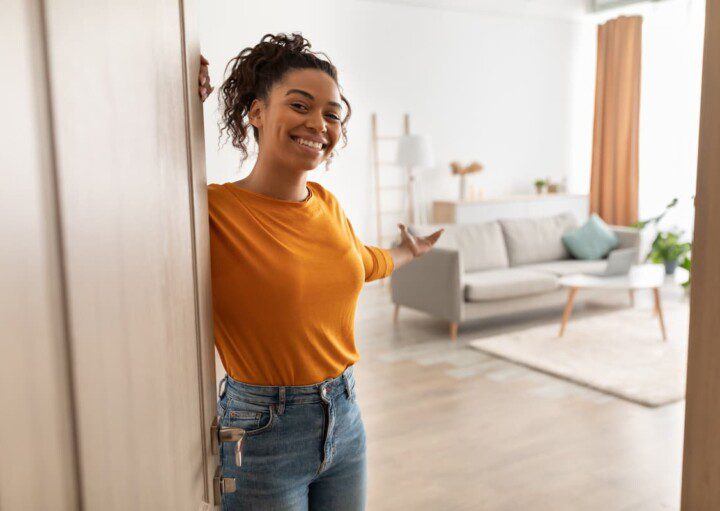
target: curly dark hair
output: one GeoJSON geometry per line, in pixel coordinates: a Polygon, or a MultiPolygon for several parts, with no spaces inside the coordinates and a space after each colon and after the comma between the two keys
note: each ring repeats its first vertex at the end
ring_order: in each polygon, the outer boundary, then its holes
{"type": "MultiPolygon", "coordinates": [[[[244,49],[226,65],[225,72],[231,67],[230,74],[220,87],[219,99],[223,115],[218,123],[222,140],[223,132],[241,152],[241,165],[248,156],[247,145],[248,127],[252,127],[255,142],[259,141],[259,130],[250,124],[246,118],[253,101],[257,98],[267,101],[269,93],[273,85],[282,80],[288,71],[296,69],[318,69],[328,74],[338,85],[337,70],[325,53],[310,51],[311,43],[299,33],[287,34],[265,34],[258,44],[244,49]]],[[[348,101],[341,92],[341,99],[347,107],[347,114],[341,122],[341,128],[343,147],[347,144],[347,123],[351,114],[351,109],[348,101]]]]}

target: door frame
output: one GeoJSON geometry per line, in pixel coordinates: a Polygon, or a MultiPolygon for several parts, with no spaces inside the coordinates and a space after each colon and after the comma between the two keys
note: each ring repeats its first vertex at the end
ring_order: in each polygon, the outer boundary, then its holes
{"type": "Polygon", "coordinates": [[[697,181],[692,259],[689,336],[681,506],[682,511],[694,511],[720,509],[720,436],[717,429],[720,418],[720,344],[717,337],[720,330],[720,315],[717,310],[720,286],[720,187],[720,111],[720,0],[706,0],[706,10],[697,181]]]}

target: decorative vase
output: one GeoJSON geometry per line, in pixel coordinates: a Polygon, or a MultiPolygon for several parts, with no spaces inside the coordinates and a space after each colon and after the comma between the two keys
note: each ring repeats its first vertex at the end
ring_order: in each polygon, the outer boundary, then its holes
{"type": "Polygon", "coordinates": [[[666,275],[673,275],[678,265],[678,260],[668,261],[667,259],[665,262],[664,260],[665,271],[666,275]]]}

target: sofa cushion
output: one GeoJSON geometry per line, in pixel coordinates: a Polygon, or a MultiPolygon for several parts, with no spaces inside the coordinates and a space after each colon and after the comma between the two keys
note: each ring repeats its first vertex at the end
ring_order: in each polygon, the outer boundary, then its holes
{"type": "Polygon", "coordinates": [[[499,268],[507,268],[509,264],[504,238],[500,225],[497,221],[468,224],[430,224],[409,226],[408,228],[413,235],[425,236],[441,228],[446,228],[436,243],[436,247],[456,250],[460,252],[463,263],[463,271],[468,272],[499,268]]]}
{"type": "Polygon", "coordinates": [[[535,263],[528,265],[519,266],[518,269],[524,269],[538,271],[544,271],[549,272],[557,276],[561,276],[580,273],[605,271],[607,260],[583,260],[569,259],[540,263],[535,263]]]}
{"type": "Polygon", "coordinates": [[[570,255],[562,240],[562,235],[578,225],[573,213],[567,212],[552,216],[517,219],[505,219],[499,220],[506,244],[510,266],[515,266],[540,262],[568,259],[570,255]]]}
{"type": "Polygon", "coordinates": [[[569,252],[577,259],[590,260],[596,260],[601,259],[620,244],[619,238],[596,213],[593,213],[584,225],[576,229],[573,229],[563,235],[562,240],[569,252]]]}
{"type": "Polygon", "coordinates": [[[478,272],[466,273],[463,276],[464,292],[465,300],[471,302],[492,301],[548,292],[558,288],[558,278],[550,272],[528,270],[519,268],[505,268],[507,269],[487,270],[478,272]]]}

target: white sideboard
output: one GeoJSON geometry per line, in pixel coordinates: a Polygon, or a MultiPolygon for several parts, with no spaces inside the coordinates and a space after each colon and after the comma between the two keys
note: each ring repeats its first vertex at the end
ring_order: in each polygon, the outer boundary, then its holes
{"type": "Polygon", "coordinates": [[[520,218],[548,216],[569,211],[575,215],[579,226],[587,220],[589,208],[589,195],[556,193],[545,193],[547,194],[521,195],[460,201],[433,201],[433,223],[472,223],[490,221],[502,218],[520,218]]]}

